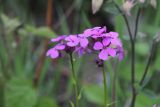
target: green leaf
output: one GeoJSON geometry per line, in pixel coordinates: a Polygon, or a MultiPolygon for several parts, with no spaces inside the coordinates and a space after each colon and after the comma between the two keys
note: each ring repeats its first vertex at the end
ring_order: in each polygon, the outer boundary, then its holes
{"type": "Polygon", "coordinates": [[[121,15],[117,15],[115,18],[115,29],[119,34],[119,35],[121,38],[124,37],[124,32],[123,29],[124,31],[124,26],[122,26],[124,23],[123,17],[121,15]]]}
{"type": "Polygon", "coordinates": [[[71,107],[75,107],[73,102],[71,100],[70,103],[71,107]]]}
{"type": "MultiPolygon", "coordinates": [[[[160,68],[159,63],[160,65],[160,56],[158,55],[157,55],[154,65],[153,65],[155,69],[159,69],[160,68]]],[[[159,49],[157,53],[160,52],[159,49]]]]}
{"type": "Polygon", "coordinates": [[[10,18],[4,14],[2,14],[1,17],[1,19],[5,28],[6,32],[9,33],[13,31],[21,24],[19,20],[16,18],[10,19],[12,18],[10,18]]]}
{"type": "Polygon", "coordinates": [[[89,19],[88,18],[87,14],[84,12],[82,12],[82,16],[83,22],[85,25],[85,26],[89,28],[90,26],[91,28],[91,24],[89,19]]]}
{"type": "Polygon", "coordinates": [[[78,100],[80,100],[82,96],[82,89],[81,89],[78,96],[78,100]]]}
{"type": "Polygon", "coordinates": [[[119,13],[119,12],[116,8],[113,2],[109,2],[105,3],[105,4],[103,8],[104,11],[108,13],[110,13],[114,15],[118,15],[119,13]]]}
{"type": "Polygon", "coordinates": [[[141,87],[139,83],[135,83],[134,85],[138,93],[142,90],[142,85],[141,87]]]}
{"type": "Polygon", "coordinates": [[[40,37],[44,37],[51,38],[56,37],[56,35],[52,30],[47,27],[43,27],[35,28],[37,27],[26,25],[28,26],[25,26],[26,31],[31,33],[32,34],[40,37]]]}
{"type": "Polygon", "coordinates": [[[35,107],[58,107],[58,106],[55,100],[49,97],[44,97],[40,98],[40,100],[38,102],[37,106],[35,107]]]}
{"type": "Polygon", "coordinates": [[[104,101],[103,97],[104,99],[104,93],[102,87],[98,86],[100,85],[90,84],[86,84],[88,85],[84,85],[84,93],[85,97],[89,100],[88,101],[101,105],[103,105],[104,101]]]}
{"type": "Polygon", "coordinates": [[[143,93],[139,93],[141,94],[138,94],[135,107],[151,107],[155,104],[159,104],[160,96],[156,97],[157,96],[150,95],[143,93]]]}
{"type": "Polygon", "coordinates": [[[141,28],[139,29],[143,31],[141,32],[144,32],[152,36],[156,36],[155,35],[160,29],[160,27],[155,26],[147,24],[143,24],[141,28]]]}
{"type": "Polygon", "coordinates": [[[37,99],[37,96],[35,91],[32,87],[31,81],[30,81],[23,77],[14,77],[9,81],[8,82],[6,86],[5,93],[5,107],[34,107],[36,103],[37,99]]]}
{"type": "Polygon", "coordinates": [[[143,42],[138,42],[140,43],[136,43],[136,50],[137,54],[142,55],[140,56],[144,56],[148,55],[149,49],[149,45],[147,43],[143,42]]]}

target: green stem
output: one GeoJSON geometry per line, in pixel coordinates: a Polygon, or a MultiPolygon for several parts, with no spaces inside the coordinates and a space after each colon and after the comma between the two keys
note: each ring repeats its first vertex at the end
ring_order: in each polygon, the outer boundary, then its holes
{"type": "Polygon", "coordinates": [[[104,69],[104,65],[102,68],[103,74],[103,79],[104,91],[104,107],[107,107],[107,90],[106,77],[106,73],[104,69]]]}
{"type": "Polygon", "coordinates": [[[114,2],[114,0],[113,1],[113,2],[115,5],[116,7],[123,17],[127,27],[129,34],[131,45],[131,82],[132,94],[132,98],[130,107],[134,107],[135,105],[136,97],[137,93],[136,95],[136,89],[134,85],[135,83],[135,42],[138,28],[138,24],[139,20],[138,22],[140,14],[140,9],[138,10],[136,20],[135,30],[134,35],[132,35],[131,30],[128,19],[127,18],[127,17],[116,3],[117,2],[114,2]]]}
{"type": "Polygon", "coordinates": [[[79,101],[78,96],[78,88],[76,74],[74,68],[74,63],[72,54],[70,54],[70,59],[72,71],[72,76],[74,81],[73,86],[74,84],[74,89],[76,97],[75,100],[76,98],[76,102],[75,107],[79,107],[79,104],[78,99],[79,101]]]}
{"type": "Polygon", "coordinates": [[[151,51],[149,52],[151,52],[148,59],[144,72],[139,84],[139,85],[143,87],[144,80],[148,72],[148,70],[151,64],[153,56],[155,52],[157,45],[156,38],[154,41],[153,39],[152,48],[151,46],[151,51]]]}

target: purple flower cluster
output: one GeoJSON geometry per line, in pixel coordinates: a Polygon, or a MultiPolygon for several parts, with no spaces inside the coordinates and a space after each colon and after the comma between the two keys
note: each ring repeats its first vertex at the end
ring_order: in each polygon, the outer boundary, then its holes
{"type": "Polygon", "coordinates": [[[81,56],[86,53],[91,53],[91,52],[95,53],[98,52],[98,55],[99,59],[104,60],[108,60],[109,57],[114,57],[118,56],[119,60],[122,60],[124,56],[124,53],[121,41],[120,40],[118,37],[118,33],[116,32],[107,32],[107,31],[106,27],[93,27],[95,28],[87,29],[81,34],[71,35],[65,36],[67,35],[65,35],[57,37],[58,38],[51,39],[51,42],[56,42],[57,44],[52,48],[47,51],[47,56],[49,56],[54,59],[55,58],[60,57],[63,51],[64,51],[71,54],[72,52],[78,53],[79,56],[81,56]]]}

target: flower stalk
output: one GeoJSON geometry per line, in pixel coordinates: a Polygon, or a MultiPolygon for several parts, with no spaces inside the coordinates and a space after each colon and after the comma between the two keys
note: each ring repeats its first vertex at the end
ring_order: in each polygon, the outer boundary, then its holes
{"type": "Polygon", "coordinates": [[[102,67],[103,76],[103,80],[104,92],[104,107],[107,107],[107,88],[106,77],[106,73],[104,68],[104,64],[102,67]]]}
{"type": "Polygon", "coordinates": [[[131,45],[131,81],[132,95],[131,105],[129,106],[133,107],[135,106],[136,96],[137,95],[135,85],[134,87],[135,81],[135,46],[137,33],[138,27],[139,18],[141,9],[140,6],[137,12],[137,14],[135,22],[135,28],[134,35],[132,35],[131,29],[126,15],[125,14],[115,2],[114,0],[113,1],[113,2],[115,5],[115,6],[119,12],[120,12],[123,17],[127,27],[129,34],[131,45]]]}
{"type": "Polygon", "coordinates": [[[79,107],[79,103],[78,99],[79,101],[78,96],[78,87],[76,75],[75,71],[74,66],[73,56],[71,52],[69,55],[70,55],[70,59],[71,67],[72,71],[71,69],[72,73],[72,77],[74,82],[73,82],[75,94],[75,101],[76,99],[75,103],[75,107],[79,107]]]}
{"type": "Polygon", "coordinates": [[[158,42],[160,41],[160,34],[158,34],[158,36],[154,39],[152,44],[151,51],[149,52],[151,52],[148,58],[148,59],[144,72],[142,77],[139,83],[141,87],[142,86],[143,88],[144,81],[146,76],[148,72],[148,70],[151,64],[153,57],[154,54],[156,50],[158,42]]]}

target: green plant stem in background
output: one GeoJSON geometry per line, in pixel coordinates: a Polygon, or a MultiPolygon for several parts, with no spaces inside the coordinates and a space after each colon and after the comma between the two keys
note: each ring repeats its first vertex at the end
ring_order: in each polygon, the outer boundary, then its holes
{"type": "Polygon", "coordinates": [[[113,71],[113,76],[112,89],[112,104],[113,102],[112,107],[116,107],[116,102],[115,104],[116,98],[116,88],[117,74],[117,69],[118,65],[117,67],[118,63],[118,60],[117,60],[114,65],[113,68],[112,73],[113,71]]]}
{"type": "Polygon", "coordinates": [[[135,26],[134,37],[134,41],[136,41],[137,33],[138,29],[139,19],[141,11],[141,7],[139,7],[137,13],[135,22],[135,26]]]}
{"type": "Polygon", "coordinates": [[[107,90],[106,77],[106,73],[103,65],[102,69],[103,75],[103,79],[104,91],[104,107],[107,107],[107,90]]]}
{"type": "Polygon", "coordinates": [[[132,43],[131,44],[131,84],[132,90],[132,94],[131,107],[134,107],[135,106],[136,94],[136,90],[134,85],[135,81],[135,42],[134,42],[132,43]]]}
{"type": "Polygon", "coordinates": [[[139,7],[137,14],[135,22],[135,30],[134,35],[132,35],[129,23],[126,15],[125,14],[116,3],[114,0],[113,1],[113,2],[115,5],[115,6],[119,12],[120,12],[123,17],[127,27],[129,34],[131,45],[131,81],[132,95],[131,105],[129,106],[134,107],[135,106],[136,96],[136,89],[134,85],[135,83],[135,42],[138,28],[138,24],[139,20],[140,12],[141,9],[139,7]]]}
{"type": "Polygon", "coordinates": [[[72,54],[70,54],[70,59],[72,71],[73,82],[74,88],[75,93],[76,97],[75,99],[76,101],[75,107],[79,107],[79,103],[78,94],[78,87],[76,75],[74,68],[74,63],[72,54]]]}
{"type": "Polygon", "coordinates": [[[158,34],[158,35],[153,41],[151,49],[150,54],[148,58],[148,60],[145,68],[144,73],[141,79],[139,84],[141,85],[139,86],[143,86],[144,80],[148,72],[148,70],[152,60],[154,54],[158,43],[160,40],[160,34],[158,34]]]}
{"type": "Polygon", "coordinates": [[[132,94],[131,107],[134,107],[135,105],[137,95],[136,90],[134,86],[135,80],[135,46],[136,40],[138,29],[139,18],[140,16],[141,9],[139,6],[137,13],[135,23],[135,28],[133,37],[132,44],[131,43],[132,49],[131,47],[132,51],[132,69],[131,67],[132,71],[132,75],[131,73],[132,77],[132,94]]]}

